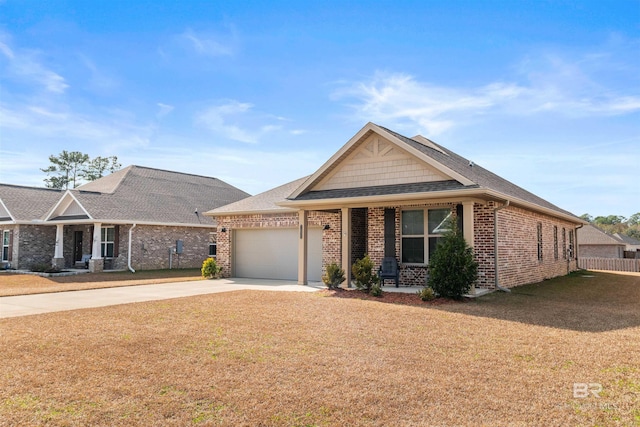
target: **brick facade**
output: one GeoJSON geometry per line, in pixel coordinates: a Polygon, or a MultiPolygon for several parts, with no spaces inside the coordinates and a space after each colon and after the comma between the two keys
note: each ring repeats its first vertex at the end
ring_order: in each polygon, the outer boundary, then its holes
{"type": "Polygon", "coordinates": [[[37,264],[51,264],[55,248],[56,226],[26,225],[13,225],[2,227],[2,230],[9,230],[12,232],[11,259],[11,267],[15,269],[28,269],[37,264]]]}
{"type": "MultiPolygon", "coordinates": [[[[566,259],[569,242],[569,231],[574,229],[572,223],[520,208],[509,206],[498,211],[499,284],[505,288],[531,283],[566,274],[577,269],[576,259],[566,259]],[[542,259],[538,260],[538,224],[542,226],[542,259]]],[[[448,203],[430,204],[420,204],[353,209],[351,217],[352,240],[351,263],[360,257],[362,245],[366,241],[366,251],[377,269],[384,257],[384,208],[395,208],[395,254],[397,259],[401,259],[401,211],[408,209],[436,209],[449,208],[455,217],[458,201],[448,203]]],[[[223,274],[228,276],[231,271],[231,241],[233,230],[240,228],[264,228],[297,227],[299,222],[297,212],[262,214],[218,217],[218,262],[223,268],[223,274]],[[226,234],[220,231],[226,227],[226,234]]],[[[493,288],[495,284],[494,260],[494,203],[474,203],[474,252],[479,265],[479,277],[475,287],[484,288],[493,288]]],[[[313,212],[309,213],[309,226],[329,225],[329,229],[323,231],[322,243],[323,267],[332,262],[341,263],[342,232],[341,213],[313,212]]],[[[428,272],[426,266],[401,265],[401,285],[424,285],[428,272]]]]}

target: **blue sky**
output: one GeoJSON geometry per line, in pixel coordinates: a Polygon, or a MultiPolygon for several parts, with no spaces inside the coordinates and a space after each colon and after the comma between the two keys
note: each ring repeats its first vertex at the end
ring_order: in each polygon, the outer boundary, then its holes
{"type": "Polygon", "coordinates": [[[83,151],[92,157],[116,155],[124,166],[131,164],[215,176],[254,194],[313,172],[370,120],[409,136],[421,134],[577,215],[631,215],[640,209],[640,0],[630,1],[241,1],[0,1],[0,182],[42,186],[49,155],[66,150],[83,151]]]}

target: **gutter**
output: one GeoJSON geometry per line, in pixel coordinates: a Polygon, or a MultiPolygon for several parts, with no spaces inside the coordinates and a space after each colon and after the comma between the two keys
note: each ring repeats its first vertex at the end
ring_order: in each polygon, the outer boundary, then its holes
{"type": "Polygon", "coordinates": [[[133,273],[137,272],[133,268],[131,264],[131,260],[132,256],[131,252],[132,244],[132,233],[133,229],[138,225],[135,222],[129,230],[128,251],[128,269],[133,273]]]}
{"type": "Polygon", "coordinates": [[[495,282],[494,284],[496,289],[505,292],[511,292],[510,289],[502,287],[499,284],[498,255],[498,226],[497,220],[498,216],[497,213],[498,211],[507,207],[510,205],[510,201],[507,199],[505,204],[499,207],[493,209],[494,231],[494,270],[495,282]]]}

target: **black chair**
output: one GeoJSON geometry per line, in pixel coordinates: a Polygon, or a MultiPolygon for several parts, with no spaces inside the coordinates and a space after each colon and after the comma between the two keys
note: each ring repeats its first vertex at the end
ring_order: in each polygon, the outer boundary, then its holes
{"type": "Polygon", "coordinates": [[[383,286],[385,279],[391,279],[395,280],[395,286],[399,288],[399,281],[400,271],[398,263],[395,257],[385,257],[382,261],[381,265],[378,270],[378,276],[380,279],[380,285],[383,286]]]}

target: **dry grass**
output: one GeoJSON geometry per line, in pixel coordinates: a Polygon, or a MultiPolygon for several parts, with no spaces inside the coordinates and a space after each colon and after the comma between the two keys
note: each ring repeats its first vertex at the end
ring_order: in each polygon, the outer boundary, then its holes
{"type": "Polygon", "coordinates": [[[91,273],[69,276],[47,278],[28,274],[0,273],[0,296],[11,296],[77,290],[151,284],[165,283],[181,281],[202,280],[200,269],[174,269],[172,270],[155,270],[139,271],[134,274],[127,272],[91,273]]]}
{"type": "Polygon", "coordinates": [[[230,425],[234,426],[459,425],[626,425],[640,425],[640,277],[595,273],[593,279],[576,275],[520,288],[512,294],[498,293],[464,304],[413,306],[315,294],[245,291],[0,320],[2,362],[0,366],[0,425],[230,425]],[[600,398],[573,398],[573,383],[602,383],[600,398]]]}

